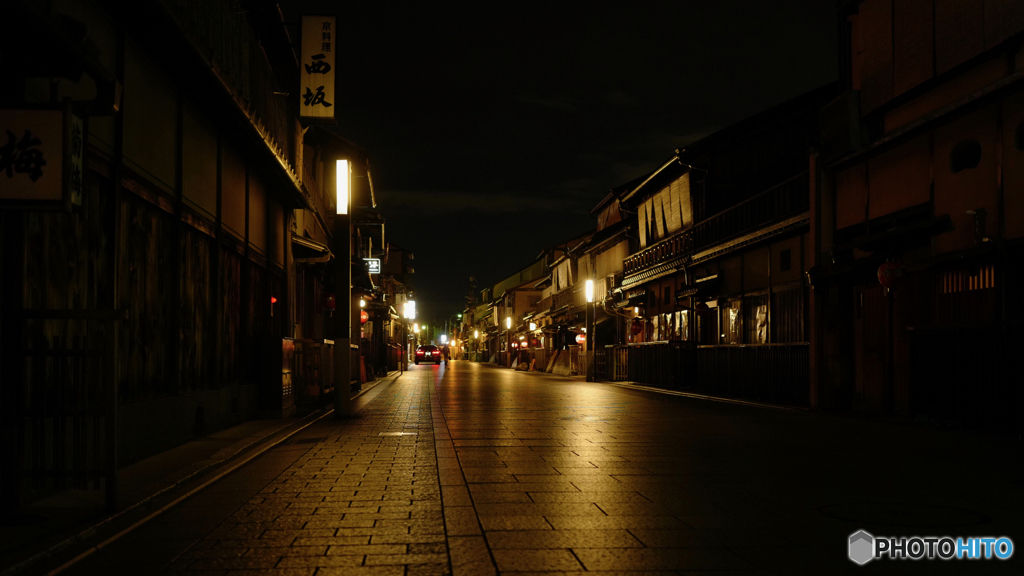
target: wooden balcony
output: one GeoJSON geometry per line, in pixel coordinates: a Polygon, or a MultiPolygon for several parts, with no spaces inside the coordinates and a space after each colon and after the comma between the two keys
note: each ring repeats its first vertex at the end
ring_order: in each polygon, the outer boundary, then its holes
{"type": "MultiPolygon", "coordinates": [[[[567,306],[570,308],[583,308],[586,304],[585,281],[579,281],[571,287],[555,294],[550,298],[552,302],[550,309],[554,311],[567,306]]],[[[608,292],[605,278],[594,279],[594,302],[600,302],[606,297],[608,292]]],[[[548,299],[540,301],[542,305],[548,299]]],[[[538,310],[546,310],[545,308],[539,307],[538,310]]]]}
{"type": "Polygon", "coordinates": [[[804,172],[696,224],[690,228],[650,246],[624,260],[624,273],[626,277],[682,258],[689,254],[715,245],[807,211],[809,207],[809,174],[804,172]]]}

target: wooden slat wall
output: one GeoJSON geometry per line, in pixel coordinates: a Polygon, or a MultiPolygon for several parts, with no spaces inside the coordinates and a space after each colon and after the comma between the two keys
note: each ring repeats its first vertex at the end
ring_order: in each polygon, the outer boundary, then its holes
{"type": "Polygon", "coordinates": [[[171,215],[133,194],[126,194],[119,211],[118,219],[120,239],[118,309],[130,310],[130,317],[119,325],[119,357],[120,395],[122,403],[150,399],[173,393],[176,389],[172,377],[176,372],[173,368],[176,361],[169,353],[175,349],[169,339],[178,337],[171,329],[172,315],[179,313],[170,294],[171,288],[178,280],[174,275],[177,267],[172,266],[172,252],[171,215]]]}
{"type": "Polygon", "coordinates": [[[892,77],[893,64],[892,55],[892,0],[865,0],[860,7],[860,14],[862,37],[862,65],[861,110],[863,114],[869,113],[890,100],[893,92],[892,77]]]}
{"type": "Polygon", "coordinates": [[[212,369],[216,323],[213,314],[210,273],[211,269],[211,244],[213,240],[204,234],[186,226],[182,234],[180,287],[181,299],[180,345],[180,388],[182,392],[205,390],[215,386],[212,369]]]}
{"type": "Polygon", "coordinates": [[[221,292],[220,314],[218,320],[218,333],[216,353],[217,379],[220,386],[231,386],[239,383],[242,377],[240,365],[243,344],[241,324],[242,260],[237,253],[221,247],[218,280],[221,292]]]}
{"type": "Polygon", "coordinates": [[[904,0],[893,3],[893,27],[894,31],[893,52],[894,57],[893,70],[893,96],[897,96],[932,77],[934,72],[933,45],[933,0],[904,0]]]}

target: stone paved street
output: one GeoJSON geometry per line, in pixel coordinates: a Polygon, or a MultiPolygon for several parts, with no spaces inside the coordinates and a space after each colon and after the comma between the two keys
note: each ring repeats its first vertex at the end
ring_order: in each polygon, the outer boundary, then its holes
{"type": "Polygon", "coordinates": [[[187,501],[71,568],[65,574],[483,575],[492,574],[690,574],[1021,573],[1021,553],[1006,561],[873,561],[862,568],[847,560],[846,539],[859,528],[880,536],[1010,536],[1018,546],[1024,541],[1024,476],[1019,442],[1004,438],[677,397],[454,361],[450,367],[418,366],[389,385],[351,421],[322,420],[187,501]]]}

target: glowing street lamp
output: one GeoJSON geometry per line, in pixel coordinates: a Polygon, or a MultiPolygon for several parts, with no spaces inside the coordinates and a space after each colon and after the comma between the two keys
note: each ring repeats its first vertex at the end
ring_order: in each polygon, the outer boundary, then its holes
{"type": "Polygon", "coordinates": [[[349,161],[345,159],[341,159],[336,161],[336,178],[337,182],[336,205],[336,215],[349,215],[350,193],[350,188],[351,178],[349,161]]]}
{"type": "MultiPolygon", "coordinates": [[[[350,376],[356,368],[352,367],[350,349],[352,330],[350,309],[351,305],[351,262],[347,256],[343,258],[336,258],[335,280],[340,289],[336,299],[334,359],[335,418],[345,418],[352,415],[352,409],[350,387],[350,376]]],[[[348,159],[338,159],[336,163],[336,215],[333,225],[334,254],[346,255],[350,253],[352,232],[350,215],[351,191],[351,167],[348,159]]]]}

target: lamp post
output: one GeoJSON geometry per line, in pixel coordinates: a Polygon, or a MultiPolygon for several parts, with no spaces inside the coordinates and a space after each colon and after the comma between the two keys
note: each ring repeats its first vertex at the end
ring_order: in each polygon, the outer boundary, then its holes
{"type": "Polygon", "coordinates": [[[350,190],[351,178],[349,160],[336,160],[336,213],[334,223],[335,271],[336,293],[334,364],[335,418],[346,418],[352,415],[351,390],[351,283],[351,239],[350,190]]]}
{"type": "Polygon", "coordinates": [[[460,313],[451,315],[446,321],[445,326],[445,332],[450,336],[452,336],[451,323],[450,325],[451,320],[457,316],[460,319],[464,316],[460,313]]]}
{"type": "Polygon", "coordinates": [[[591,382],[595,381],[593,364],[594,360],[594,287],[593,280],[588,279],[585,283],[586,309],[586,337],[585,341],[586,351],[586,381],[591,382]]]}
{"type": "Polygon", "coordinates": [[[512,320],[510,316],[506,316],[506,362],[508,366],[511,366],[512,336],[511,332],[512,320]]]}

